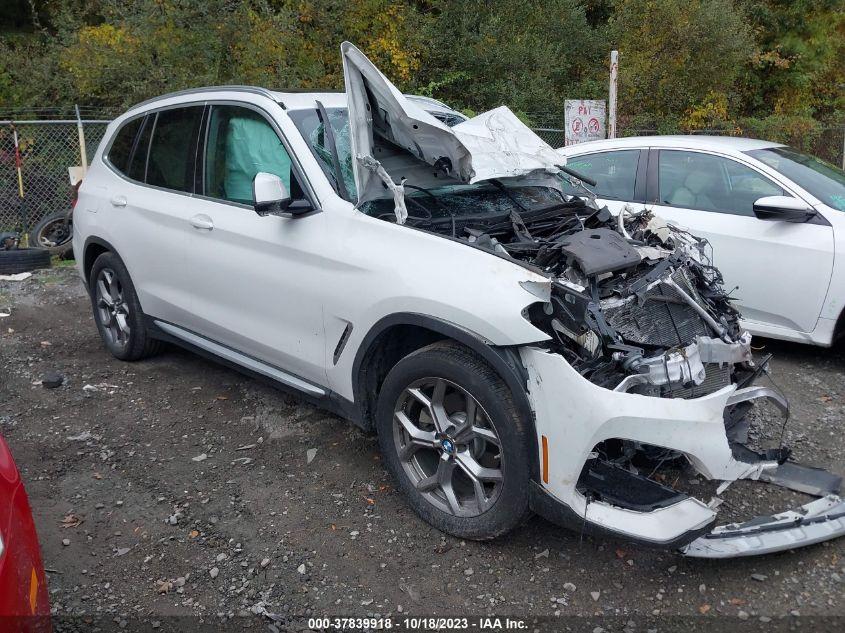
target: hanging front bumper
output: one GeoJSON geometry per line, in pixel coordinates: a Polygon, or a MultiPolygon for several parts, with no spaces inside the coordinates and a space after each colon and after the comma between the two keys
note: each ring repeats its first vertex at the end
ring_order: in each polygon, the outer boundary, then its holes
{"type": "Polygon", "coordinates": [[[798,509],[766,517],[757,517],[747,522],[716,527],[713,531],[698,538],[679,550],[686,556],[700,558],[730,558],[766,554],[811,545],[845,535],[845,502],[838,495],[829,495],[806,504],[798,509]]]}
{"type": "Polygon", "coordinates": [[[605,389],[585,380],[562,357],[543,349],[527,346],[519,350],[528,373],[528,394],[534,410],[538,446],[545,449],[540,455],[542,478],[532,486],[530,507],[552,521],[580,531],[631,540],[646,545],[677,549],[692,557],[726,557],[762,554],[820,542],[845,534],[845,503],[837,495],[842,479],[824,471],[785,462],[788,451],[753,452],[726,429],[726,411],[742,403],[767,400],[785,415],[789,405],[777,392],[757,385],[738,389],[735,384],[698,398],[660,398],[605,389]],[[714,528],[718,498],[708,503],[667,489],[662,491],[639,477],[610,470],[593,473],[592,486],[581,477],[586,464],[594,457],[593,446],[610,439],[622,439],[676,451],[684,455],[698,473],[708,479],[729,482],[745,479],[757,480],[824,497],[797,510],[714,528]]]}

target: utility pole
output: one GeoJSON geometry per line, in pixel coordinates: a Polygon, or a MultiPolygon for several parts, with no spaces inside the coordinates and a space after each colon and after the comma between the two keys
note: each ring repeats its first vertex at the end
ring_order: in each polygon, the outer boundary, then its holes
{"type": "Polygon", "coordinates": [[[616,138],[617,132],[617,87],[618,65],[618,50],[612,50],[610,56],[610,72],[608,113],[608,138],[616,138]]]}
{"type": "Polygon", "coordinates": [[[87,168],[87,154],[85,142],[84,131],[79,109],[78,105],[75,105],[75,111],[77,122],[78,139],[80,152],[81,166],[82,167],[81,172],[82,177],[86,176],[87,168]]]}

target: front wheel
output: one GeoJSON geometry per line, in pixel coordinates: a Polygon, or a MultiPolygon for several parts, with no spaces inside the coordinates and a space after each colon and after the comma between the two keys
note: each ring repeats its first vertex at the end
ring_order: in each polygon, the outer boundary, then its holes
{"type": "Polygon", "coordinates": [[[515,404],[511,392],[491,367],[467,348],[451,342],[440,342],[418,350],[396,364],[385,379],[379,395],[376,422],[381,450],[387,467],[411,506],[424,520],[443,531],[461,538],[488,539],[507,533],[527,517],[530,474],[530,425],[515,404]]]}

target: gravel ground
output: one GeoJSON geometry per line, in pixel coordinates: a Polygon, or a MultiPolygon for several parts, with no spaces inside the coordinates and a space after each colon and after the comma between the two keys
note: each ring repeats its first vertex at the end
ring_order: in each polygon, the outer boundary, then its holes
{"type": "MultiPolygon", "coordinates": [[[[674,553],[583,537],[535,518],[504,539],[482,544],[447,537],[420,521],[397,494],[380,463],[375,437],[365,436],[343,420],[233,371],[172,347],[154,359],[130,365],[111,358],[99,342],[85,292],[72,269],[52,269],[19,283],[0,282],[0,325],[0,425],[27,484],[48,572],[52,608],[55,614],[151,623],[173,615],[201,616],[204,621],[270,622],[265,612],[287,616],[517,615],[556,630],[555,616],[657,618],[694,615],[699,623],[720,615],[753,622],[845,614],[845,539],[762,558],[710,562],[686,559],[674,553]],[[47,390],[39,381],[48,370],[64,374],[63,386],[47,390]]],[[[787,433],[799,459],[844,472],[845,352],[757,340],[774,355],[773,377],[790,397],[794,414],[787,433]]],[[[757,506],[763,484],[744,482],[733,491],[733,507],[757,506]]]]}

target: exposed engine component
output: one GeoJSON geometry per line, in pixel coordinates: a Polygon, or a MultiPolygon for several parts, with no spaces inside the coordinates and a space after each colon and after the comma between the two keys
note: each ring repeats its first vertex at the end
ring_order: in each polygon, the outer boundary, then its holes
{"type": "Polygon", "coordinates": [[[555,278],[550,302],[533,307],[528,317],[553,337],[552,348],[564,355],[576,369],[593,382],[611,389],[671,397],[695,397],[717,390],[753,372],[749,337],[739,327],[738,316],[722,286],[721,274],[708,261],[705,242],[646,213],[613,217],[607,208],[596,208],[592,201],[573,198],[553,208],[522,214],[512,213],[508,221],[490,226],[464,226],[468,242],[540,267],[555,278]]]}
{"type": "Polygon", "coordinates": [[[722,287],[722,277],[706,256],[707,243],[647,212],[611,214],[607,207],[599,208],[588,191],[587,198],[559,196],[543,206],[522,204],[517,190],[493,181],[498,207],[476,197],[476,209],[467,213],[467,200],[455,195],[405,197],[411,215],[423,210],[425,216],[409,215],[407,223],[462,240],[496,254],[524,262],[553,278],[550,300],[531,307],[528,318],[552,337],[551,348],[565,357],[584,377],[606,388],[665,397],[696,397],[710,393],[753,373],[749,336],[739,328],[739,316],[722,287]]]}

